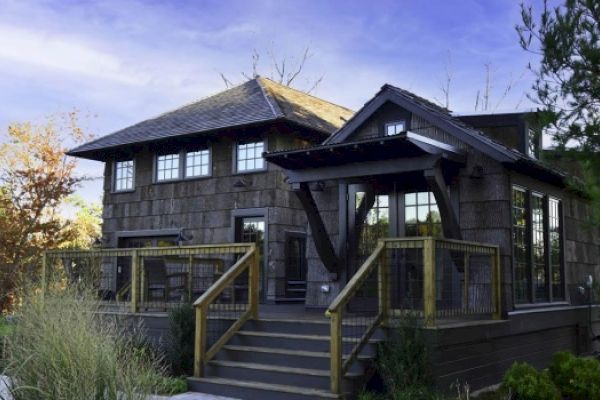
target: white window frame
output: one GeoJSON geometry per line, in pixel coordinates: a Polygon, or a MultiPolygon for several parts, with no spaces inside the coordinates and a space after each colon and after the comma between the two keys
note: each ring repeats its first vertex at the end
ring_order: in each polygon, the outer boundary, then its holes
{"type": "Polygon", "coordinates": [[[129,192],[135,190],[135,159],[130,159],[128,160],[123,160],[115,161],[113,165],[113,192],[129,192]],[[119,177],[119,170],[127,169],[131,168],[131,177],[119,177]],[[125,187],[119,187],[119,182],[125,182],[125,187]],[[127,164],[131,164],[130,166],[120,167],[121,164],[127,164]]]}
{"type": "Polygon", "coordinates": [[[406,132],[407,128],[407,125],[406,120],[396,120],[398,121],[393,121],[389,122],[384,125],[384,136],[395,136],[403,132],[406,132]],[[394,133],[389,134],[389,128],[393,128],[392,127],[394,128],[394,133]],[[397,128],[401,123],[403,129],[399,131],[397,128]]]}
{"type": "Polygon", "coordinates": [[[174,153],[157,154],[155,158],[155,182],[167,182],[179,180],[181,179],[182,171],[181,152],[174,153]],[[177,172],[176,176],[172,176],[172,172],[170,173],[171,177],[166,178],[164,173],[162,178],[159,176],[161,172],[160,165],[162,157],[176,157],[177,159],[176,164],[172,158],[168,160],[166,158],[163,162],[171,161],[171,168],[167,169],[163,168],[162,172],[163,171],[172,171],[176,169],[172,167],[176,165],[177,172]]]}
{"type": "MultiPolygon", "coordinates": [[[[239,142],[236,142],[234,153],[234,168],[235,172],[239,174],[259,172],[267,170],[267,166],[266,161],[262,155],[262,153],[266,151],[267,147],[267,142],[263,139],[259,140],[239,142]],[[242,146],[254,145],[253,151],[256,152],[256,145],[262,144],[262,150],[260,154],[259,158],[255,156],[254,158],[247,158],[241,159],[247,163],[248,160],[252,160],[256,163],[257,159],[261,161],[262,165],[261,167],[248,168],[240,169],[240,153],[242,149],[239,148],[242,146]]],[[[245,149],[246,151],[249,149],[245,149]]]]}
{"type": "MultiPolygon", "coordinates": [[[[195,179],[204,177],[208,177],[212,176],[212,154],[211,147],[209,146],[205,148],[201,148],[191,151],[184,151],[182,159],[183,167],[183,173],[184,179],[195,179]],[[188,175],[188,169],[190,166],[188,163],[188,156],[195,153],[203,153],[206,152],[206,164],[201,162],[199,165],[200,169],[200,174],[196,175],[188,175]],[[202,173],[202,166],[206,165],[206,173],[202,173]]],[[[203,154],[201,154],[200,156],[202,162],[203,154]]],[[[192,169],[197,166],[195,164],[192,169]]]]}

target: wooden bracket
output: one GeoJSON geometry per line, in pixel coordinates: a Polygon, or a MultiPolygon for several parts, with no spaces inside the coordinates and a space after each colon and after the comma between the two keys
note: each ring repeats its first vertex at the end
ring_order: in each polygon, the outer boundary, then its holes
{"type": "Polygon", "coordinates": [[[306,213],[311,230],[315,246],[318,254],[324,265],[330,273],[338,273],[341,263],[335,251],[320,214],[318,208],[307,183],[300,183],[293,186],[294,191],[301,203],[306,213]]]}
{"type": "Polygon", "coordinates": [[[442,173],[441,165],[438,162],[434,168],[424,170],[424,176],[430,191],[433,193],[441,215],[443,231],[445,238],[451,239],[462,240],[462,236],[457,217],[452,206],[447,186],[442,173]]]}

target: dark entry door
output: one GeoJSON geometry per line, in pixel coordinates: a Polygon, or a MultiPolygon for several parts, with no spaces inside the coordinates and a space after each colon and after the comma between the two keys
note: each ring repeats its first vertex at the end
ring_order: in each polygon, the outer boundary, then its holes
{"type": "Polygon", "coordinates": [[[286,232],[285,245],[286,286],[285,296],[288,301],[304,302],[306,295],[306,278],[307,272],[306,249],[306,234],[299,232],[286,232]]]}

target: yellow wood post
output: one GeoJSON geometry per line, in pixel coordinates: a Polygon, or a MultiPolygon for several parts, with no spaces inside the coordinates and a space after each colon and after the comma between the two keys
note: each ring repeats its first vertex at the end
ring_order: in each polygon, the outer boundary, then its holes
{"type": "Polygon", "coordinates": [[[331,392],[335,394],[341,394],[342,368],[342,318],[341,311],[339,310],[334,312],[330,313],[331,332],[330,343],[330,366],[331,392]]]}
{"type": "Polygon", "coordinates": [[[425,326],[435,326],[436,322],[436,281],[435,258],[435,242],[433,238],[424,238],[423,243],[423,302],[424,322],[425,326]]]}
{"type": "Polygon", "coordinates": [[[188,272],[187,285],[188,297],[188,301],[192,302],[193,301],[192,297],[193,293],[193,257],[191,254],[189,257],[188,272]]]}
{"type": "Polygon", "coordinates": [[[133,250],[131,258],[131,311],[136,314],[139,310],[139,286],[140,282],[139,275],[139,259],[138,250],[133,250]]]}
{"type": "Polygon", "coordinates": [[[497,320],[502,319],[502,311],[501,288],[501,271],[500,254],[499,247],[495,247],[492,257],[492,286],[493,300],[494,308],[493,319],[497,320]]]}
{"type": "Polygon", "coordinates": [[[464,258],[464,269],[463,273],[464,281],[463,286],[464,284],[463,291],[463,310],[467,311],[469,307],[469,279],[470,255],[465,249],[464,258]]]}
{"type": "Polygon", "coordinates": [[[147,292],[146,288],[147,282],[146,270],[143,257],[142,257],[140,261],[140,303],[142,303],[142,308],[147,300],[147,292]]]}
{"type": "Polygon", "coordinates": [[[206,305],[198,305],[195,310],[196,316],[195,339],[194,362],[194,377],[202,377],[204,373],[204,366],[206,350],[206,344],[207,340],[206,335],[207,331],[206,326],[207,321],[206,316],[206,305]]]}
{"type": "Polygon", "coordinates": [[[389,316],[390,304],[390,283],[389,279],[390,271],[389,263],[387,257],[386,249],[384,249],[379,257],[378,270],[378,282],[379,304],[379,311],[382,317],[382,323],[386,323],[389,316]]]}
{"type": "Polygon", "coordinates": [[[251,312],[251,318],[258,319],[259,290],[260,260],[260,255],[257,247],[254,244],[252,250],[253,254],[249,271],[249,308],[251,312]]]}

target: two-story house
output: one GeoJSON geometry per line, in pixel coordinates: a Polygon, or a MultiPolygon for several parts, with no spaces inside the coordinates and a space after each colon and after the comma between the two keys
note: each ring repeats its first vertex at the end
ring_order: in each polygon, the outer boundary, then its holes
{"type": "MultiPolygon", "coordinates": [[[[267,302],[282,301],[304,301],[306,282],[306,217],[298,200],[285,182],[280,168],[265,162],[263,152],[310,146],[319,143],[344,124],[354,114],[351,110],[276,83],[266,78],[256,78],[241,85],[110,134],[71,150],[73,156],[105,162],[102,235],[104,247],[137,247],[254,241],[260,244],[263,253],[262,300],[267,302]]],[[[112,271],[107,271],[110,292],[115,293],[130,280],[130,266],[124,261],[112,271]]]]}
{"type": "MultiPolygon", "coordinates": [[[[374,352],[371,338],[411,311],[421,317],[433,347],[432,364],[438,385],[446,389],[457,380],[478,388],[498,382],[513,361],[527,361],[545,367],[555,351],[590,352],[598,322],[590,305],[593,282],[600,277],[600,232],[587,224],[591,211],[589,201],[570,184],[571,177],[540,159],[541,141],[535,113],[520,113],[458,116],[406,90],[385,84],[357,113],[259,77],[221,93],[122,130],[72,150],[71,155],[105,162],[103,238],[105,248],[245,242],[258,243],[261,250],[261,300],[266,303],[298,302],[308,308],[326,309],[329,320],[320,313],[309,313],[297,304],[278,316],[260,314],[232,325],[208,353],[203,339],[196,344],[196,377],[189,379],[191,389],[241,398],[288,399],[336,398],[357,392],[374,352]]],[[[114,294],[130,280],[128,263],[119,261],[111,273],[107,289],[114,294]]],[[[205,296],[198,315],[220,308],[205,296]]],[[[203,338],[203,324],[197,325],[197,338],[203,338]]]]}

